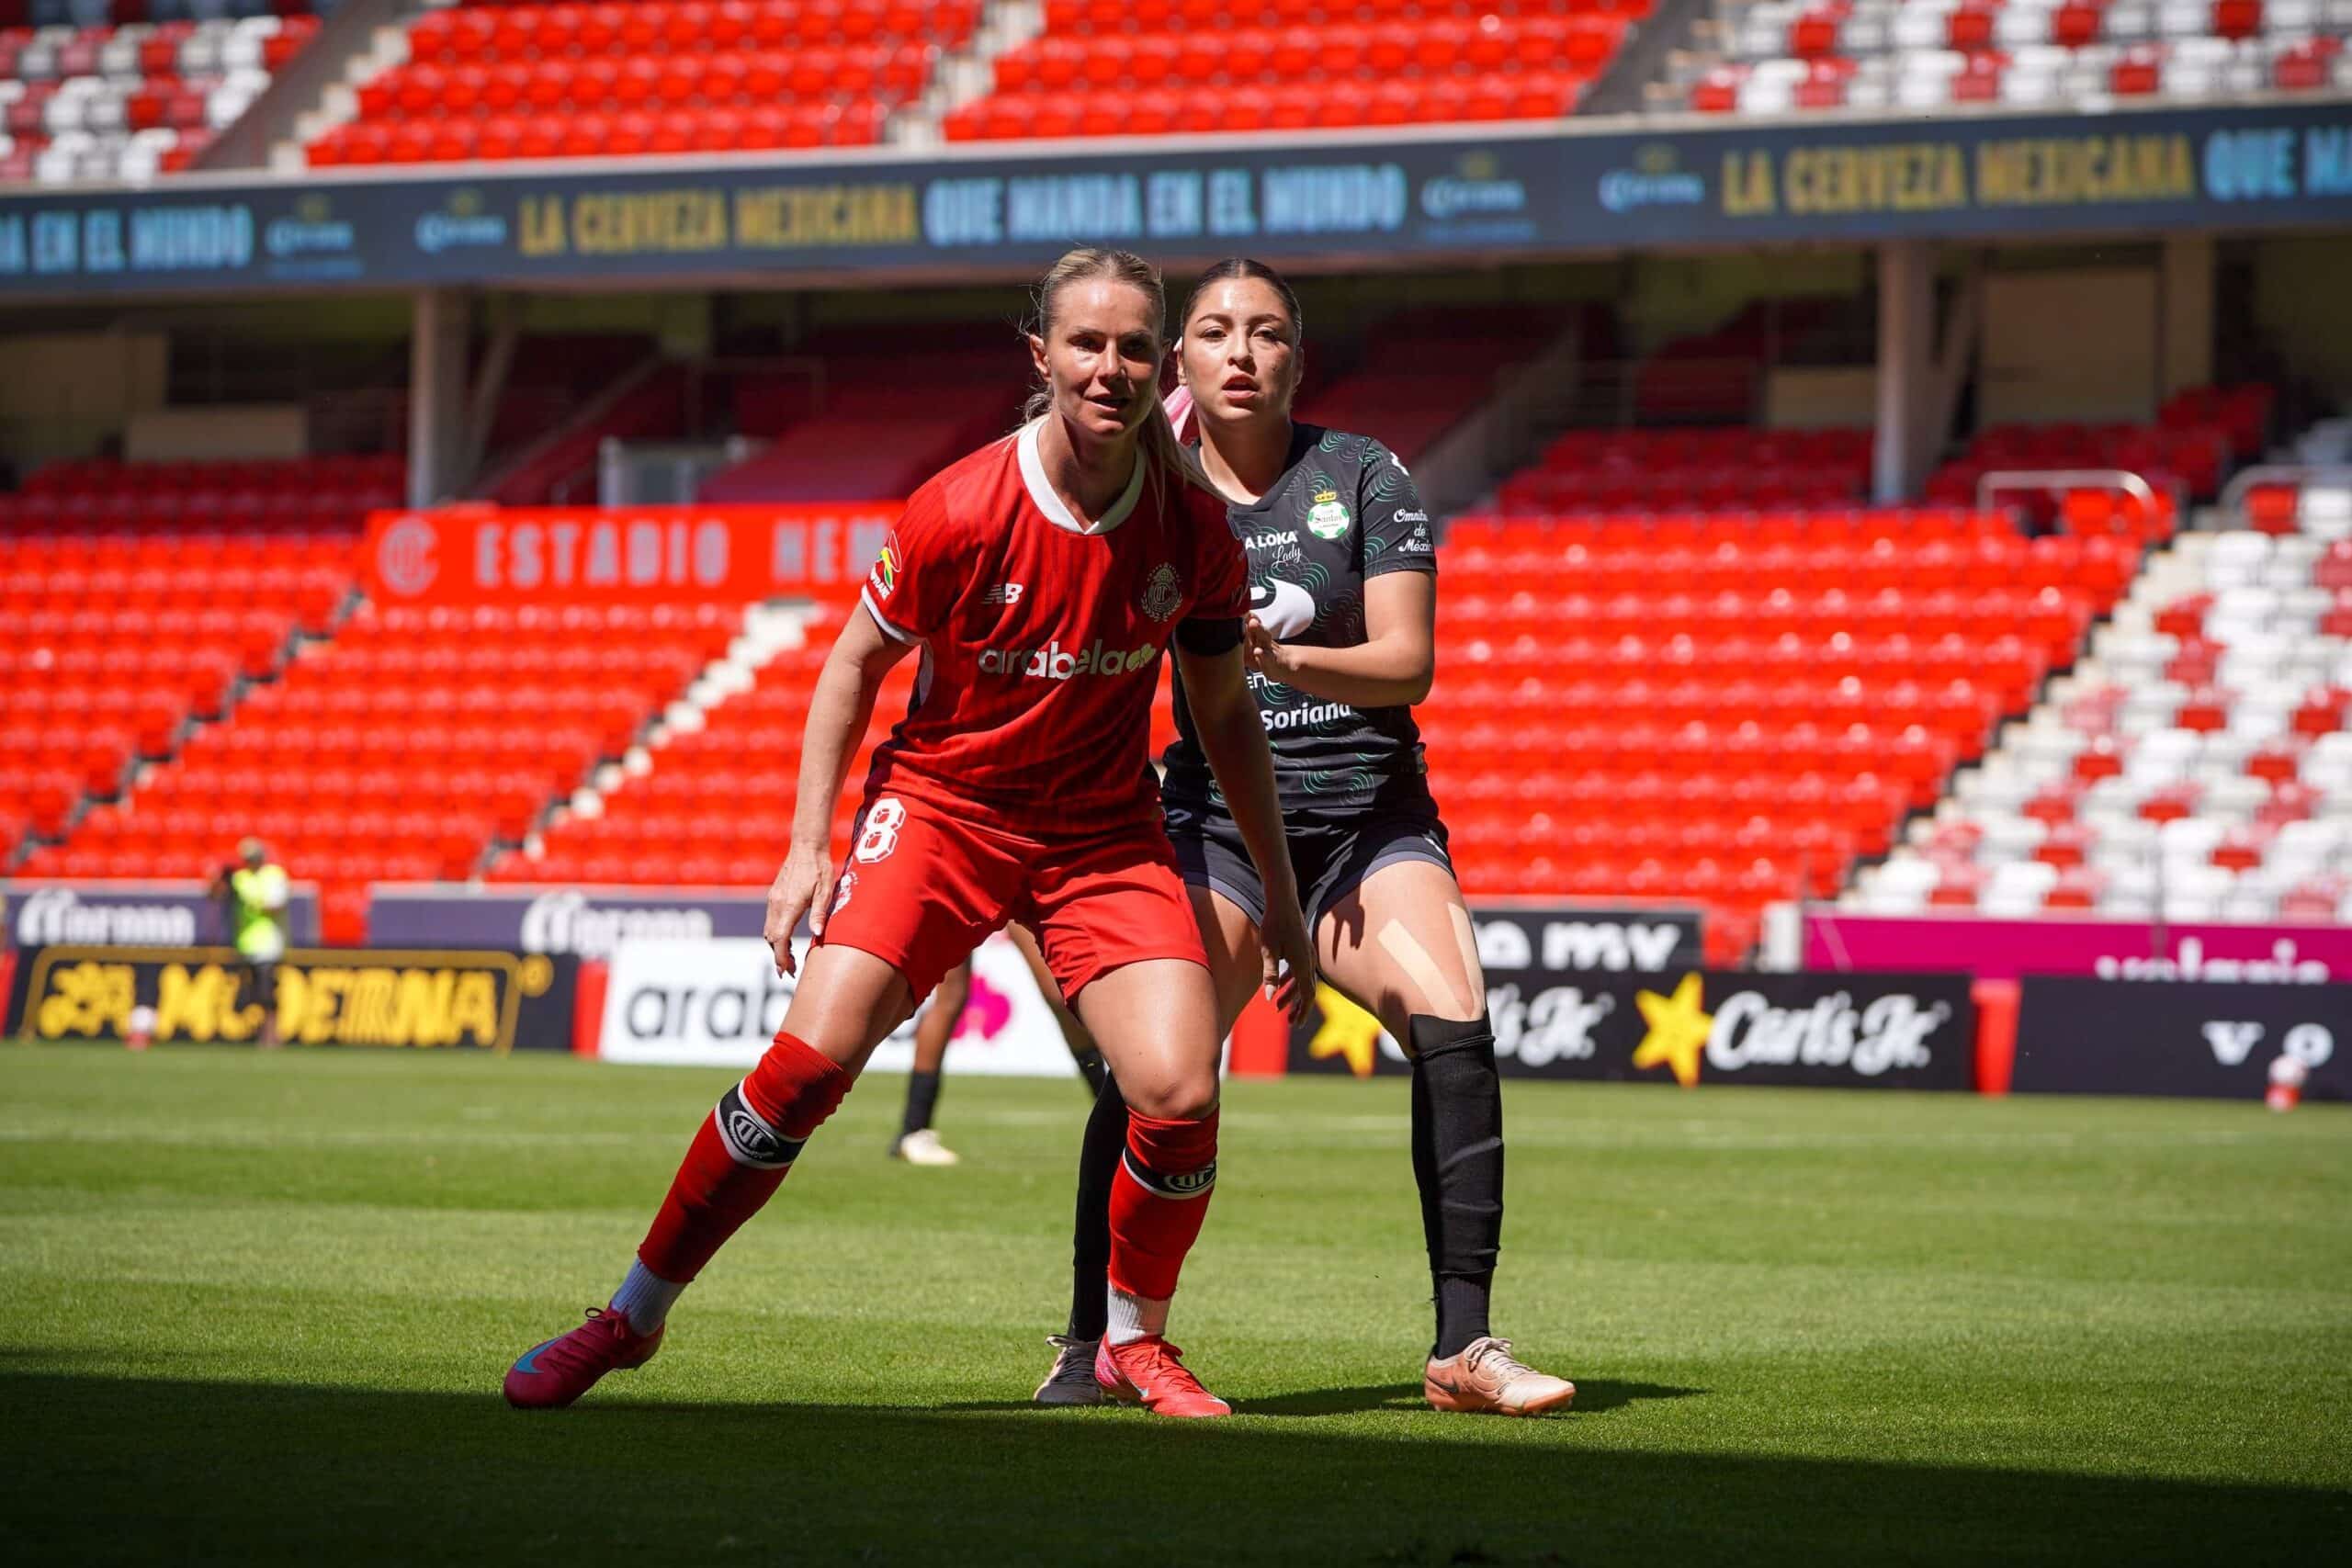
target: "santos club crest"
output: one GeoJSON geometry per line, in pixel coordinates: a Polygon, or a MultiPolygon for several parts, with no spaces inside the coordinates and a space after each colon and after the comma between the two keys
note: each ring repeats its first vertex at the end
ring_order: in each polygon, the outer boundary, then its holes
{"type": "Polygon", "coordinates": [[[1351,515],[1347,506],[1340,500],[1336,491],[1326,489],[1315,493],[1307,516],[1308,527],[1319,539],[1336,541],[1345,536],[1351,523],[1351,515]]]}
{"type": "Polygon", "coordinates": [[[1163,622],[1170,618],[1182,604],[1181,581],[1175,570],[1170,564],[1163,563],[1154,569],[1147,580],[1140,600],[1140,607],[1152,620],[1163,622]]]}

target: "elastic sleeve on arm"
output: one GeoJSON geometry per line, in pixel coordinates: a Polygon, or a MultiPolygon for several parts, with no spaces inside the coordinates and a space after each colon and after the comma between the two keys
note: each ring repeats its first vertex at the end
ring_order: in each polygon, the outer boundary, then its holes
{"type": "Polygon", "coordinates": [[[1212,657],[1221,655],[1238,646],[1242,639],[1242,620],[1238,616],[1190,617],[1179,623],[1175,631],[1175,641],[1183,651],[1198,656],[1212,657]]]}

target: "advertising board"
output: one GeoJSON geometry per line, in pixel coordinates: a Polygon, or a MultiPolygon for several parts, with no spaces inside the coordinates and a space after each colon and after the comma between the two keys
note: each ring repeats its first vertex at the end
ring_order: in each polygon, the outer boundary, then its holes
{"type": "Polygon", "coordinates": [[[2286,1056],[2301,1066],[2303,1098],[2341,1100],[2352,1094],[2352,985],[2261,985],[2186,982],[2132,984],[2093,979],[2030,976],[2023,981],[2011,1091],[2206,1097],[2260,1100],[2274,1063],[2286,1056]]]}
{"type": "Polygon", "coordinates": [[[1968,916],[1868,916],[1815,907],[1804,916],[1804,967],[1814,971],[1962,970],[1989,980],[2032,975],[2071,975],[2119,980],[2272,984],[2314,984],[2352,981],[2352,927],[2318,924],[2170,924],[2059,917],[2009,919],[1968,916]]]}
{"type": "Polygon", "coordinates": [[[1241,251],[1271,260],[1330,254],[1431,261],[1672,245],[2245,229],[2335,223],[2352,211],[2352,106],[2324,99],[2255,106],[2111,107],[2098,115],[1988,112],[1969,118],[1622,118],[1480,127],[1475,135],[1377,131],[1175,140],[1011,152],[994,142],[910,153],[894,149],[465,168],[461,175],[314,169],[297,180],[179,175],[157,187],[0,196],[0,298],[197,290],[281,291],[289,285],[413,287],[599,281],[644,285],[746,277],[1019,276],[1080,243],[1125,245],[1175,268],[1241,251]]]}
{"type": "MultiPolygon", "coordinates": [[[[431,1048],[571,1050],[576,962],[571,959],[481,951],[293,950],[275,967],[275,1003],[280,1041],[285,1044],[431,1048]]],[[[127,1041],[142,1032],[156,1044],[251,1043],[258,1037],[264,1012],[233,949],[53,946],[19,953],[11,987],[8,1022],[16,1033],[37,1041],[127,1041]]]]}
{"type": "MultiPolygon", "coordinates": [[[[779,976],[766,943],[755,938],[625,940],[615,951],[605,991],[599,1041],[602,1059],[624,1063],[742,1067],[754,1065],[780,1028],[796,987],[794,976],[779,976]]],[[[971,1073],[1057,1077],[1077,1074],[1059,1029],[1018,951],[1000,933],[976,951],[970,998],[949,1045],[944,1070],[951,1076],[971,1073]]],[[[911,1063],[913,1023],[910,1020],[879,1047],[868,1065],[876,1071],[905,1071],[911,1063]]]]}

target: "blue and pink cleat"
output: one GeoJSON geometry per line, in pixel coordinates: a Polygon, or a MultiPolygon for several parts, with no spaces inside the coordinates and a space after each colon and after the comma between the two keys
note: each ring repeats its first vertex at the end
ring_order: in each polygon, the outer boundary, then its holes
{"type": "Polygon", "coordinates": [[[600,1308],[590,1308],[583,1324],[564,1335],[534,1347],[514,1362],[504,1378],[503,1393],[510,1405],[524,1409],[561,1408],[575,1402],[608,1372],[633,1370],[645,1364],[658,1351],[665,1329],[658,1328],[649,1336],[635,1333],[625,1315],[600,1308]]]}

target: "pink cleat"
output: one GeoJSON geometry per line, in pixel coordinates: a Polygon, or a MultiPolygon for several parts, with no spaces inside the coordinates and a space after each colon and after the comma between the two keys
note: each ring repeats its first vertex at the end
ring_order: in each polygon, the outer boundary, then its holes
{"type": "Polygon", "coordinates": [[[1105,1393],[1124,1403],[1137,1403],[1153,1414],[1186,1419],[1231,1416],[1231,1405],[1209,1393],[1182,1361],[1182,1351],[1156,1335],[1117,1345],[1103,1340],[1096,1355],[1094,1378],[1105,1393]]]}
{"type": "Polygon", "coordinates": [[[503,1392],[508,1404],[521,1409],[561,1408],[574,1403],[609,1371],[635,1370],[649,1361],[660,1348],[664,1329],[659,1327],[650,1335],[637,1335],[625,1315],[601,1308],[590,1308],[584,1324],[562,1336],[534,1347],[514,1362],[504,1378],[503,1392]]]}

